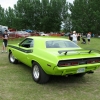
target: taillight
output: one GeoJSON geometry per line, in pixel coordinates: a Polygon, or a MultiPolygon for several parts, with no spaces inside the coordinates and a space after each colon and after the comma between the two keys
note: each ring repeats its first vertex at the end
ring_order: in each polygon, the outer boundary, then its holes
{"type": "Polygon", "coordinates": [[[95,57],[97,58],[88,58],[78,59],[64,60],[60,60],[57,65],[59,67],[67,67],[80,65],[89,64],[100,63],[100,57],[95,57]]]}
{"type": "Polygon", "coordinates": [[[97,63],[100,63],[100,60],[99,59],[94,61],[97,63]]]}
{"type": "Polygon", "coordinates": [[[71,66],[71,64],[69,63],[63,63],[59,64],[59,66],[71,66]]]}
{"type": "Polygon", "coordinates": [[[71,65],[74,66],[80,64],[77,62],[71,62],[71,65]]]}
{"type": "Polygon", "coordinates": [[[100,60],[99,59],[95,59],[93,60],[89,60],[88,59],[87,64],[94,63],[100,63],[100,60]]]}
{"type": "Polygon", "coordinates": [[[58,65],[58,66],[62,66],[64,67],[67,66],[65,67],[70,66],[74,66],[80,64],[77,62],[64,62],[59,64],[58,65]]]}
{"type": "Polygon", "coordinates": [[[87,64],[94,63],[92,60],[89,60],[88,62],[87,60],[87,64]]]}

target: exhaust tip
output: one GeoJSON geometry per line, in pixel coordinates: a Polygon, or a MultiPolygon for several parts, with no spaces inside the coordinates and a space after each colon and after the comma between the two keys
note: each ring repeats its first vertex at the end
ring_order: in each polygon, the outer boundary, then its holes
{"type": "Polygon", "coordinates": [[[90,74],[94,73],[94,71],[89,71],[86,73],[90,74]]]}

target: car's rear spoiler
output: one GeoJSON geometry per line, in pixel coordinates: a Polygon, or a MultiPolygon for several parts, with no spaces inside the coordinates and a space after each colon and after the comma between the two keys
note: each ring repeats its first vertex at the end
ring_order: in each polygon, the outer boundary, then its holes
{"type": "Polygon", "coordinates": [[[100,54],[100,51],[99,50],[91,49],[77,49],[73,50],[59,50],[58,53],[60,54],[64,53],[65,55],[69,52],[79,51],[83,51],[78,53],[82,53],[89,53],[89,54],[93,51],[99,52],[100,54]]]}

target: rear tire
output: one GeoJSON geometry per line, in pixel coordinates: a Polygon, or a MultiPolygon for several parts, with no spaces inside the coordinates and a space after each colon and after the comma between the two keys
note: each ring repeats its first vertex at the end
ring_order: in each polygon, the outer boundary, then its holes
{"type": "Polygon", "coordinates": [[[8,59],[9,57],[9,62],[15,64],[19,63],[18,62],[17,58],[16,60],[15,58],[12,53],[13,52],[9,52],[8,59]]]}
{"type": "Polygon", "coordinates": [[[49,78],[49,74],[48,76],[37,62],[34,62],[32,66],[32,76],[34,81],[40,84],[44,84],[44,83],[48,82],[49,78]]]}

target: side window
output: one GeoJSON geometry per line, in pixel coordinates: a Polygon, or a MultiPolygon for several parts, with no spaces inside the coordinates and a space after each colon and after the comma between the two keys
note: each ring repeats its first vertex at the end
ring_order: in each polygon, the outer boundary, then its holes
{"type": "Polygon", "coordinates": [[[28,38],[26,39],[19,44],[21,47],[29,48],[33,47],[33,43],[34,45],[33,40],[33,39],[28,38]]]}
{"type": "Polygon", "coordinates": [[[34,41],[32,40],[30,44],[30,47],[33,47],[34,45],[34,41]]]}

